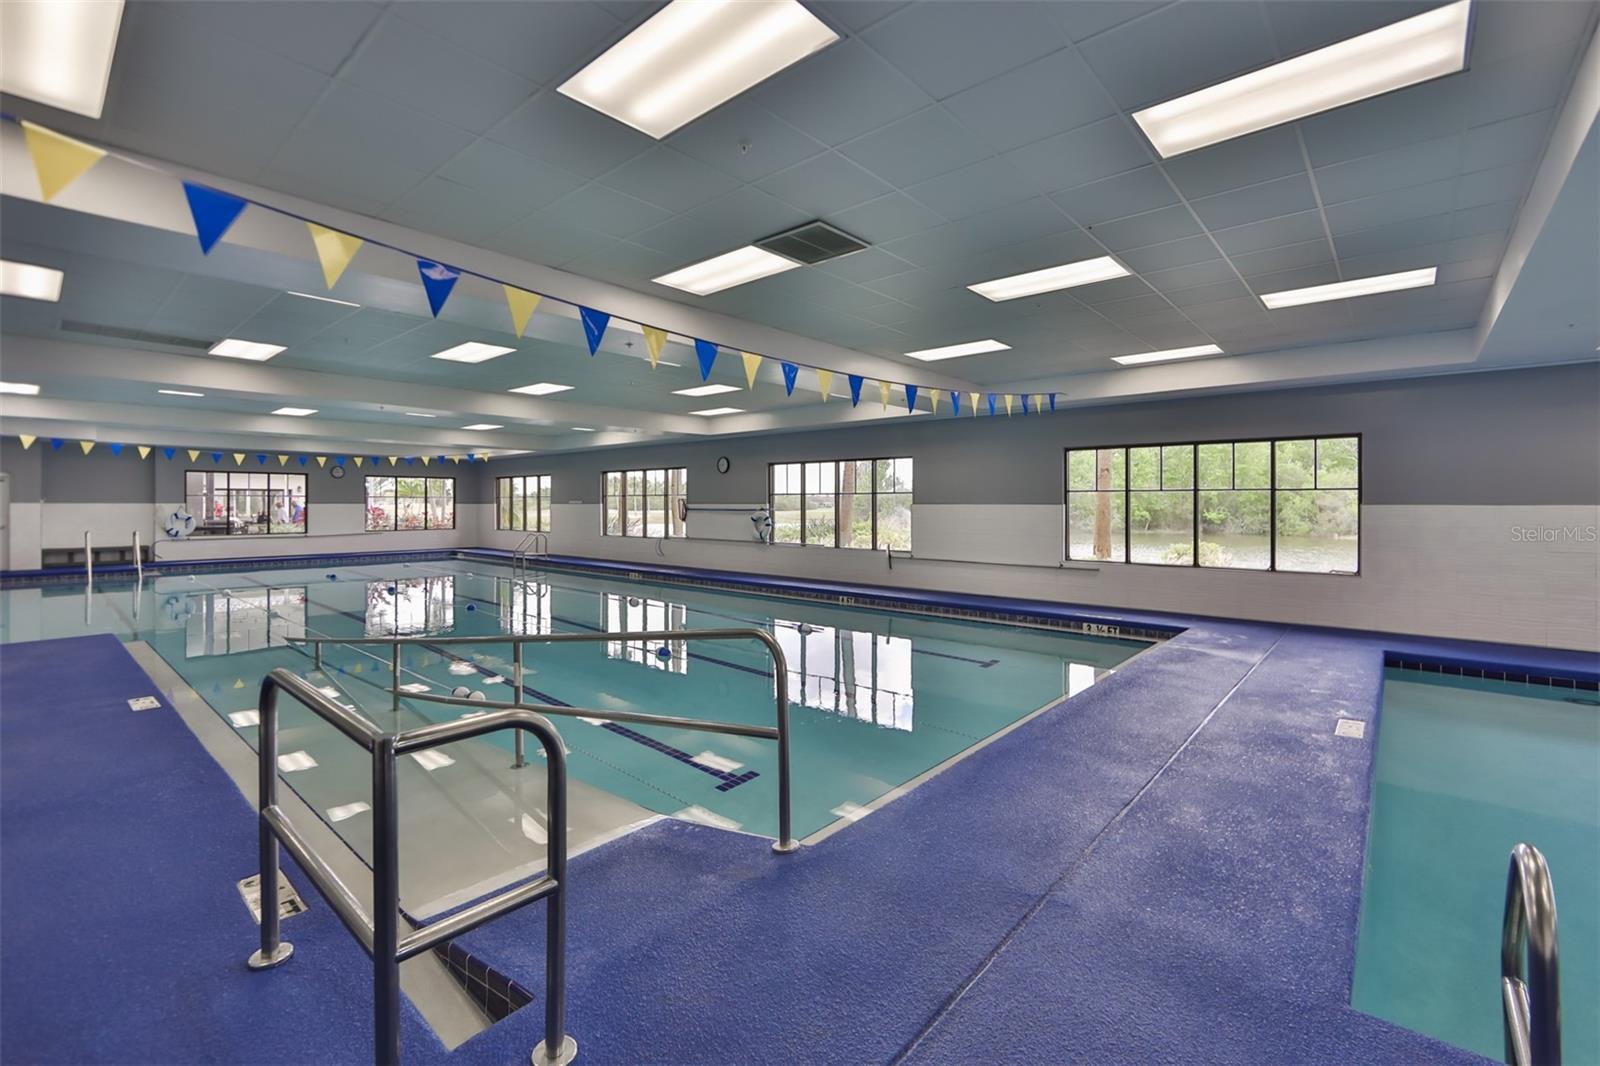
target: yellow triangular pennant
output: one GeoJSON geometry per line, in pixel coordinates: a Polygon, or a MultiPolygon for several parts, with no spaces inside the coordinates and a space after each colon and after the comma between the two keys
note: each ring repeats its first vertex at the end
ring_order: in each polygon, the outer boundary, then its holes
{"type": "Polygon", "coordinates": [[[191,449],[187,451],[187,453],[191,461],[197,461],[200,453],[199,450],[191,449]]]}
{"type": "Polygon", "coordinates": [[[148,458],[152,450],[152,446],[138,446],[138,451],[142,460],[148,458]]]}
{"type": "Polygon", "coordinates": [[[428,466],[430,461],[430,457],[426,456],[421,456],[420,458],[424,466],[428,466]]]}
{"type": "Polygon", "coordinates": [[[391,467],[397,465],[398,457],[396,456],[388,456],[387,458],[389,463],[391,467]]]}
{"type": "Polygon", "coordinates": [[[242,466],[246,457],[246,453],[233,453],[233,457],[235,460],[237,466],[242,466]]]}
{"type": "Polygon", "coordinates": [[[891,384],[885,381],[879,381],[880,398],[884,411],[888,408],[891,384]]]}
{"type": "Polygon", "coordinates": [[[980,393],[976,392],[969,392],[970,405],[973,416],[977,417],[979,413],[980,393]]]}
{"type": "Polygon", "coordinates": [[[281,467],[286,466],[289,456],[285,454],[278,454],[277,459],[281,467]]]}
{"type": "Polygon", "coordinates": [[[455,464],[459,465],[461,459],[461,455],[452,455],[448,457],[455,464]]]}
{"type": "Polygon", "coordinates": [[[306,222],[323,271],[327,287],[332,290],[363,243],[363,239],[339,232],[311,222],[306,222]]]}
{"type": "Polygon", "coordinates": [[[89,454],[94,447],[95,442],[86,440],[81,440],[79,443],[83,453],[85,455],[89,454]]]}
{"type": "Polygon", "coordinates": [[[43,199],[47,202],[106,155],[103,150],[67,137],[36,125],[26,120],[22,120],[26,144],[31,156],[43,199]]]}
{"type": "Polygon", "coordinates": [[[1013,407],[1013,400],[1014,398],[1012,394],[1004,394],[1004,405],[1007,416],[1011,416],[1013,407]]]}
{"type": "Polygon", "coordinates": [[[325,467],[327,460],[327,456],[315,456],[316,460],[320,468],[321,467],[325,467]]]}
{"type": "Polygon", "coordinates": [[[930,399],[931,408],[931,412],[936,415],[938,414],[940,397],[941,393],[938,389],[931,389],[928,394],[930,399]]]}
{"type": "Polygon", "coordinates": [[[824,403],[830,398],[831,390],[831,383],[833,374],[831,370],[818,369],[816,372],[819,389],[824,403]]]}
{"type": "Polygon", "coordinates": [[[747,380],[747,387],[753,389],[756,377],[763,358],[759,355],[742,351],[741,356],[747,380]]]}
{"type": "Polygon", "coordinates": [[[18,436],[24,450],[30,449],[32,443],[38,438],[33,435],[22,434],[18,436]]]}
{"type": "Polygon", "coordinates": [[[1033,409],[1034,413],[1042,413],[1043,409],[1044,398],[1044,394],[1035,394],[1033,402],[1033,409]]]}
{"type": "Polygon", "coordinates": [[[649,326],[642,326],[643,332],[652,368],[656,368],[661,353],[668,338],[667,330],[649,326]]]}
{"type": "Polygon", "coordinates": [[[360,456],[356,456],[352,458],[357,469],[361,467],[364,458],[360,456]]]}
{"type": "Polygon", "coordinates": [[[531,317],[541,300],[541,296],[507,285],[502,284],[514,326],[515,336],[522,336],[531,317]]]}

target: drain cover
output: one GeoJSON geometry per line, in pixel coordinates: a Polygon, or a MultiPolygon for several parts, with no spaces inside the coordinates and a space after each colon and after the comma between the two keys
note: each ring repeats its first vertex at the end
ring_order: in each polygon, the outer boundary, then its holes
{"type": "MultiPolygon", "coordinates": [[[[307,910],[307,906],[298,892],[280,870],[279,879],[279,908],[280,920],[303,913],[307,910]]],[[[261,899],[260,874],[255,874],[240,880],[237,885],[238,890],[258,925],[261,919],[261,899]]]]}
{"type": "Polygon", "coordinates": [[[126,700],[131,711],[145,711],[159,708],[161,704],[159,698],[152,696],[144,696],[126,700]]]}
{"type": "Polygon", "coordinates": [[[1360,720],[1342,718],[1336,723],[1335,736],[1358,739],[1364,738],[1366,723],[1360,720]]]}

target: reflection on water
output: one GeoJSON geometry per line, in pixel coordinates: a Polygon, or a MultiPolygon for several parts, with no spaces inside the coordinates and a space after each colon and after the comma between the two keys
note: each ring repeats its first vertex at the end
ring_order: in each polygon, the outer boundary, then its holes
{"type": "Polygon", "coordinates": [[[305,634],[307,591],[304,586],[281,589],[262,588],[167,597],[167,611],[176,621],[181,617],[185,625],[185,655],[189,658],[230,654],[284,646],[288,637],[302,638],[305,634]]]}
{"type": "Polygon", "coordinates": [[[411,635],[446,632],[454,626],[454,579],[451,575],[400,579],[391,582],[379,581],[366,583],[365,632],[367,636],[411,635]]]}
{"type": "MultiPolygon", "coordinates": [[[[609,633],[680,630],[687,629],[687,609],[685,605],[617,593],[603,593],[605,631],[609,633]]],[[[606,644],[607,658],[637,663],[676,674],[687,674],[688,658],[685,641],[668,642],[613,641],[606,644]]]]}
{"type": "Polygon", "coordinates": [[[812,709],[869,722],[886,728],[909,731],[913,728],[912,643],[910,639],[775,620],[774,633],[789,663],[790,699],[812,709]]]}
{"type": "Polygon", "coordinates": [[[551,588],[546,582],[519,580],[496,581],[496,598],[499,608],[499,620],[502,631],[509,634],[528,635],[551,633],[551,588]]]}

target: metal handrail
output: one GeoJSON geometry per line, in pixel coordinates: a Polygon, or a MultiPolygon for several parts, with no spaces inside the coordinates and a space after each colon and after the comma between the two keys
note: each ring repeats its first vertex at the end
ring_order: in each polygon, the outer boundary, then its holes
{"type": "Polygon", "coordinates": [[[535,555],[548,556],[548,534],[541,531],[534,531],[529,533],[521,540],[513,551],[511,559],[514,576],[521,581],[526,579],[528,559],[535,555]]]}
{"type": "Polygon", "coordinates": [[[385,732],[354,711],[345,708],[285,668],[275,668],[262,679],[259,706],[259,853],[261,898],[260,947],[247,961],[250,969],[261,970],[281,965],[293,955],[293,945],[280,937],[278,844],[283,844],[373,961],[375,1062],[380,1066],[399,1064],[399,963],[537,899],[547,899],[545,1033],[532,1055],[533,1066],[561,1066],[576,1057],[577,1042],[565,1033],[565,916],[567,881],[566,767],[563,744],[553,725],[530,707],[434,724],[400,732],[385,732]],[[546,751],[548,830],[546,875],[508,890],[402,937],[399,933],[399,863],[396,759],[401,756],[505,729],[534,733],[546,751]],[[303,837],[277,802],[278,694],[283,690],[372,755],[373,915],[369,916],[353,893],[303,837]]]}
{"type": "MultiPolygon", "coordinates": [[[[315,665],[321,669],[323,645],[390,645],[392,706],[398,710],[401,697],[479,710],[536,708],[539,713],[691,730],[774,740],[778,747],[779,836],[772,850],[789,854],[799,846],[792,836],[788,666],[782,647],[768,631],[754,628],[546,634],[497,634],[485,636],[289,637],[287,643],[313,645],[315,665]],[[531,704],[523,702],[523,646],[527,644],[754,640],[764,645],[772,660],[775,683],[775,726],[759,726],[593,708],[531,704]],[[405,644],[438,645],[512,645],[514,701],[474,700],[428,693],[400,691],[400,647],[405,644]]],[[[519,743],[516,758],[519,767],[524,761],[519,743]]]]}
{"type": "Polygon", "coordinates": [[[1512,1066],[1559,1066],[1561,1059],[1561,1035],[1557,920],[1553,887],[1546,860],[1534,845],[1519,842],[1512,850],[1509,863],[1502,930],[1501,977],[1504,1017],[1505,1061],[1512,1066]],[[1527,976],[1524,970],[1525,955],[1528,963],[1527,976]]]}

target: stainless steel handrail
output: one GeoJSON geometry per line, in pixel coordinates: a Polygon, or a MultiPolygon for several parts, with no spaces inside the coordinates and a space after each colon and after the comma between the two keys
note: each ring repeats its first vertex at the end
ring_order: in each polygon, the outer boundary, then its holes
{"type": "Polygon", "coordinates": [[[1553,887],[1546,860],[1534,845],[1519,842],[1512,850],[1509,863],[1502,930],[1501,977],[1504,1018],[1505,1060],[1512,1066],[1559,1066],[1561,1059],[1561,1035],[1557,920],[1553,887]],[[1529,967],[1525,978],[1525,955],[1529,967]]]}
{"type": "MultiPolygon", "coordinates": [[[[754,628],[716,629],[590,633],[530,634],[497,634],[481,636],[300,637],[286,637],[287,643],[312,645],[316,665],[321,669],[323,645],[391,645],[392,696],[395,709],[403,698],[480,709],[512,710],[534,706],[541,713],[666,727],[774,740],[778,747],[779,836],[772,850],[789,854],[799,846],[792,836],[789,708],[787,660],[781,646],[769,631],[754,628]],[[695,641],[755,640],[764,646],[772,659],[775,682],[775,726],[742,725],[689,718],[580,707],[535,705],[523,702],[523,645],[530,644],[695,641]],[[479,700],[400,690],[400,646],[408,644],[433,645],[512,645],[514,702],[479,700]]],[[[516,765],[524,764],[519,745],[516,765]]]]}
{"type": "Polygon", "coordinates": [[[262,679],[259,704],[259,853],[261,898],[260,947],[247,961],[251,970],[278,967],[293,955],[293,945],[280,937],[278,845],[282,843],[373,960],[375,1062],[381,1066],[399,1064],[399,963],[534,900],[547,899],[545,1033],[532,1055],[533,1066],[561,1066],[576,1057],[577,1042],[565,1033],[565,917],[567,878],[566,768],[563,744],[553,725],[531,707],[440,723],[400,732],[385,732],[353,710],[349,711],[285,668],[274,669],[262,679]],[[504,729],[533,733],[546,750],[548,828],[546,875],[498,894],[401,938],[399,931],[399,868],[396,763],[397,757],[504,729]],[[373,873],[373,916],[369,916],[348,886],[312,848],[277,803],[278,692],[286,692],[372,755],[373,873]]]}

